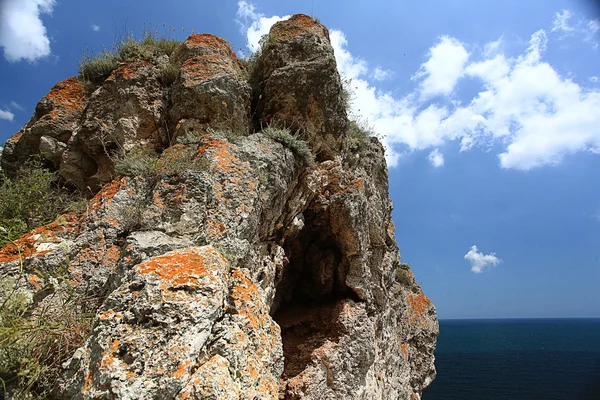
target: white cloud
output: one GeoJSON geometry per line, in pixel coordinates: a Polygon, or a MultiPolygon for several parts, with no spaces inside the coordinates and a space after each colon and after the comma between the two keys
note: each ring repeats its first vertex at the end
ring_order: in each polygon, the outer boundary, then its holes
{"type": "MultiPolygon", "coordinates": [[[[350,79],[354,100],[351,106],[351,115],[365,119],[383,139],[388,166],[395,167],[400,157],[412,152],[428,151],[430,163],[436,149],[451,141],[459,141],[461,153],[481,146],[487,149],[500,147],[498,158],[500,167],[525,170],[559,163],[565,155],[580,152],[600,153],[600,90],[579,85],[569,77],[562,76],[543,58],[549,40],[544,29],[533,33],[521,55],[505,55],[502,37],[485,45],[483,49],[469,54],[465,45],[455,38],[443,36],[429,50],[428,57],[412,79],[418,82],[415,90],[401,97],[377,88],[375,74],[379,67],[371,68],[367,61],[353,55],[348,48],[348,40],[342,31],[333,29],[330,36],[340,74],[350,79]],[[472,98],[461,101],[437,96],[435,103],[430,100],[434,95],[452,96],[466,77],[470,78],[469,85],[477,84],[481,87],[472,98]]],[[[251,3],[239,1],[237,18],[250,45],[256,46],[262,33],[267,33],[272,24],[285,18],[276,16],[268,18],[257,12],[251,3]]]]}
{"type": "Polygon", "coordinates": [[[9,107],[13,109],[19,110],[20,111],[24,111],[24,107],[23,107],[16,102],[15,101],[11,101],[9,107]]]}
{"type": "Polygon", "coordinates": [[[363,60],[355,57],[346,49],[348,42],[343,32],[339,30],[330,30],[330,39],[335,55],[338,69],[341,75],[347,78],[356,79],[363,75],[367,75],[368,71],[367,63],[363,60]]]}
{"type": "Polygon", "coordinates": [[[503,261],[497,257],[496,257],[495,253],[492,253],[485,255],[481,252],[479,252],[477,246],[473,245],[469,251],[463,257],[470,262],[471,266],[471,271],[475,273],[481,273],[487,268],[495,266],[503,261]]]}
{"type": "Polygon", "coordinates": [[[256,12],[255,6],[251,3],[243,0],[238,2],[238,8],[236,16],[237,17],[236,21],[240,26],[241,32],[245,35],[247,40],[246,45],[251,52],[254,52],[260,48],[259,42],[263,35],[268,34],[270,29],[275,23],[289,18],[289,15],[281,17],[278,16],[266,17],[262,14],[256,12]]]}
{"type": "Polygon", "coordinates": [[[46,29],[40,18],[40,14],[50,14],[56,4],[55,0],[4,0],[0,6],[0,45],[4,50],[4,56],[10,62],[16,62],[22,60],[26,60],[32,62],[40,58],[47,57],[50,53],[50,41],[47,36],[46,29]]]}
{"type": "Polygon", "coordinates": [[[597,83],[599,81],[599,77],[597,76],[592,76],[588,78],[589,81],[593,83],[597,83]]]}
{"type": "Polygon", "coordinates": [[[570,35],[575,31],[575,27],[574,27],[569,24],[569,20],[573,17],[573,13],[570,10],[564,9],[559,12],[556,12],[554,17],[553,24],[552,32],[559,32],[563,35],[570,35]]]}
{"type": "Polygon", "coordinates": [[[378,81],[382,81],[387,79],[392,75],[392,71],[383,69],[378,66],[373,72],[373,78],[378,81]]]}
{"type": "Polygon", "coordinates": [[[12,121],[14,118],[14,114],[8,110],[6,110],[0,109],[0,120],[5,120],[12,121]]]}
{"type": "Polygon", "coordinates": [[[421,83],[421,96],[425,99],[438,95],[447,95],[451,94],[458,80],[462,76],[464,66],[468,59],[469,55],[462,43],[456,39],[449,36],[442,36],[440,42],[429,50],[429,60],[422,64],[419,70],[412,76],[412,80],[424,79],[421,83]]]}
{"type": "Polygon", "coordinates": [[[92,31],[96,32],[100,31],[100,26],[95,24],[92,24],[91,27],[92,31]]]}
{"type": "Polygon", "coordinates": [[[436,168],[440,167],[444,165],[445,161],[444,157],[442,153],[440,153],[438,149],[435,149],[428,155],[428,159],[431,165],[436,168]]]}

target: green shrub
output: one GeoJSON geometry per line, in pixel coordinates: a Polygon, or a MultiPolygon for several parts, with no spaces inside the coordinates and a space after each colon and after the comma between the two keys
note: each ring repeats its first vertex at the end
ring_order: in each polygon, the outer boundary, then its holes
{"type": "Polygon", "coordinates": [[[206,170],[209,165],[209,161],[204,157],[198,155],[197,146],[191,145],[177,145],[171,147],[164,152],[158,164],[159,173],[161,176],[180,175],[187,171],[193,171],[197,172],[206,170]]]}
{"type": "Polygon", "coordinates": [[[369,131],[360,126],[356,121],[350,121],[348,125],[346,138],[344,144],[346,151],[357,152],[364,150],[367,145],[369,135],[369,131]]]}
{"type": "Polygon", "coordinates": [[[208,131],[210,134],[218,136],[226,139],[231,143],[236,144],[240,144],[243,139],[245,137],[237,133],[232,130],[224,129],[220,129],[216,130],[209,127],[208,131]]]}
{"type": "Polygon", "coordinates": [[[355,99],[355,93],[352,87],[352,82],[351,78],[345,78],[345,77],[341,79],[342,87],[342,103],[346,111],[349,116],[352,114],[351,109],[352,104],[355,99]]]}
{"type": "Polygon", "coordinates": [[[255,70],[257,65],[258,58],[260,57],[267,45],[275,42],[275,36],[270,34],[264,34],[259,41],[259,46],[255,51],[248,54],[244,54],[240,61],[244,71],[244,79],[250,82],[253,87],[257,86],[259,82],[252,82],[256,78],[255,74],[255,70]]]}
{"type": "Polygon", "coordinates": [[[56,174],[43,168],[39,162],[33,161],[23,165],[14,179],[2,177],[0,187],[0,247],[34,228],[52,222],[60,214],[73,208],[76,204],[83,205],[84,200],[81,194],[67,192],[59,187],[56,183],[56,174]]]}
{"type": "Polygon", "coordinates": [[[129,151],[121,151],[114,160],[115,166],[115,172],[119,175],[134,177],[140,176],[152,179],[156,177],[158,173],[158,156],[153,150],[141,147],[136,147],[129,151]]]}
{"type": "Polygon", "coordinates": [[[158,79],[165,87],[171,86],[175,82],[179,75],[179,67],[171,62],[159,65],[159,72],[158,79]]]}
{"type": "MultiPolygon", "coordinates": [[[[208,161],[204,158],[198,157],[197,150],[197,146],[185,146],[180,144],[168,148],[160,157],[152,150],[138,147],[126,152],[120,152],[114,161],[115,163],[115,172],[119,175],[134,177],[143,177],[148,179],[152,182],[156,182],[160,177],[170,175],[178,175],[183,173],[188,170],[197,171],[205,170],[208,165],[208,161]]],[[[186,135],[188,141],[194,140],[188,135],[186,135]]],[[[180,141],[181,137],[176,140],[180,141]]]]}
{"type": "Polygon", "coordinates": [[[105,49],[101,52],[94,55],[84,54],[79,65],[79,75],[82,80],[97,84],[103,83],[117,67],[120,61],[120,57],[105,49]]]}
{"type": "Polygon", "coordinates": [[[312,166],[315,162],[315,157],[310,148],[307,142],[292,135],[289,129],[279,129],[269,126],[260,131],[262,134],[280,143],[293,152],[295,156],[299,159],[304,166],[312,166]]]}
{"type": "Polygon", "coordinates": [[[160,40],[153,40],[153,45],[157,50],[160,54],[164,54],[170,57],[174,51],[180,44],[180,42],[176,40],[169,39],[163,38],[158,39],[160,40]]]}
{"type": "Polygon", "coordinates": [[[50,284],[40,290],[50,294],[44,299],[44,303],[53,305],[31,309],[31,298],[15,288],[15,280],[3,277],[0,281],[0,289],[3,295],[0,310],[0,395],[10,386],[15,398],[46,398],[55,386],[62,370],[62,364],[69,359],[77,348],[81,346],[90,334],[94,315],[90,307],[89,299],[75,301],[75,297],[65,288],[70,287],[65,278],[66,269],[43,277],[56,283],[50,284]]]}
{"type": "Polygon", "coordinates": [[[199,132],[193,131],[192,131],[177,137],[176,139],[176,143],[185,145],[192,144],[199,144],[203,139],[203,134],[199,132]]]}
{"type": "Polygon", "coordinates": [[[0,219],[0,247],[1,247],[17,239],[24,233],[28,231],[28,227],[25,221],[21,219],[15,218],[10,218],[8,219],[0,219]]]}
{"type": "Polygon", "coordinates": [[[396,282],[400,283],[405,287],[411,287],[414,285],[414,281],[412,273],[410,271],[410,264],[403,263],[398,266],[395,272],[395,278],[396,282]]]}

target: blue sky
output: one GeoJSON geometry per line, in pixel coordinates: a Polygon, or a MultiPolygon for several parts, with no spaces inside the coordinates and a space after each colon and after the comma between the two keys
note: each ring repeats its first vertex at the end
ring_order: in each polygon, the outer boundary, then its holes
{"type": "Polygon", "coordinates": [[[212,33],[226,38],[238,52],[248,53],[274,22],[293,13],[313,14],[329,27],[341,75],[351,79],[354,92],[353,116],[367,120],[386,143],[395,222],[403,261],[411,263],[419,283],[434,302],[441,318],[561,317],[600,317],[600,5],[591,0],[514,0],[491,2],[477,0],[433,1],[384,1],[354,2],[333,0],[279,1],[146,1],[5,0],[0,7],[0,144],[13,134],[30,118],[37,102],[56,82],[76,74],[81,53],[109,47],[126,29],[139,34],[145,25],[175,27],[177,39],[184,39],[191,31],[212,33]]]}

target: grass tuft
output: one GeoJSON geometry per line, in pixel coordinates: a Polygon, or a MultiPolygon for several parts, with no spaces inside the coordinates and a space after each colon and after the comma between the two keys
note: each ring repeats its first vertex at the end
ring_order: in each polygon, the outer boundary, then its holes
{"type": "Polygon", "coordinates": [[[158,156],[153,150],[141,147],[137,147],[129,151],[121,151],[114,160],[115,166],[115,172],[119,175],[134,177],[138,176],[151,178],[156,176],[158,172],[158,156]]]}
{"type": "MultiPolygon", "coordinates": [[[[126,33],[124,39],[116,41],[113,45],[111,50],[105,49],[98,53],[94,54],[84,53],[79,65],[79,75],[81,79],[94,85],[99,85],[103,83],[117,67],[120,62],[129,62],[139,58],[148,60],[163,55],[170,56],[179,45],[181,43],[173,38],[174,29],[168,29],[171,33],[170,36],[159,36],[158,31],[150,30],[145,28],[140,39],[136,39],[133,35],[126,33]]],[[[174,65],[161,72],[161,82],[173,82],[174,70],[174,65]]]]}
{"type": "Polygon", "coordinates": [[[18,289],[15,280],[7,277],[0,279],[1,302],[0,315],[0,396],[9,387],[14,398],[47,398],[55,387],[62,371],[62,364],[70,358],[78,347],[82,345],[91,332],[94,313],[88,309],[89,301],[80,298],[76,302],[66,278],[68,267],[41,276],[48,284],[33,295],[33,299],[42,295],[47,306],[32,308],[32,298],[18,289]]]}
{"type": "Polygon", "coordinates": [[[291,134],[289,129],[280,129],[269,126],[260,131],[262,134],[280,143],[287,148],[291,150],[304,166],[313,166],[315,163],[315,157],[310,148],[307,142],[291,134]]]}
{"type": "Polygon", "coordinates": [[[85,52],[79,64],[79,75],[82,80],[95,84],[100,84],[106,80],[118,65],[121,59],[116,55],[105,49],[102,52],[92,55],[85,52]]]}

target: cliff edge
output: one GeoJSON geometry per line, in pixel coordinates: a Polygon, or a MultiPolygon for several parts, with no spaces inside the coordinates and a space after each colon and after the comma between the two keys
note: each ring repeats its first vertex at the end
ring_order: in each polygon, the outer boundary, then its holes
{"type": "Polygon", "coordinates": [[[40,101],[31,120],[5,144],[1,168],[14,175],[29,158],[38,155],[68,186],[95,193],[83,215],[65,214],[51,224],[32,231],[0,250],[0,276],[11,279],[13,290],[0,294],[4,298],[16,292],[28,299],[28,317],[61,309],[67,296],[73,308],[84,306],[94,317],[88,336],[61,367],[50,397],[60,399],[417,399],[435,377],[433,353],[439,329],[434,306],[422,292],[406,264],[401,264],[393,226],[384,151],[377,139],[363,134],[347,117],[344,96],[327,28],[303,14],[275,24],[251,68],[239,59],[226,41],[208,34],[192,34],[169,55],[135,58],[118,64],[106,79],[90,85],[77,76],[59,83],[40,101]],[[173,82],[163,78],[166,68],[176,68],[173,82]]]}

